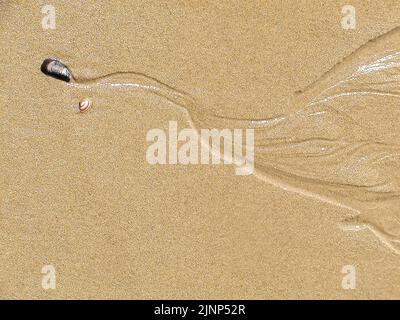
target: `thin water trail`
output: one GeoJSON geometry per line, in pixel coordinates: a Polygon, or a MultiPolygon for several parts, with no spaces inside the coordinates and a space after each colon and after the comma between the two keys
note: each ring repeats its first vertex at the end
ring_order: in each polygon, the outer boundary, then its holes
{"type": "Polygon", "coordinates": [[[354,215],[341,223],[343,228],[357,230],[367,227],[395,252],[400,254],[400,123],[400,52],[396,48],[400,40],[400,29],[396,28],[362,46],[327,72],[318,80],[299,93],[295,100],[297,111],[286,115],[276,115],[263,119],[234,118],[217,115],[204,108],[200,102],[189,94],[144,74],[133,72],[118,72],[91,79],[80,78],[65,66],[60,68],[60,64],[45,59],[41,70],[49,75],[68,82],[67,86],[85,90],[120,90],[122,94],[130,94],[139,90],[159,96],[185,111],[192,127],[197,130],[204,128],[254,129],[255,152],[254,171],[255,176],[280,188],[351,210],[354,215]]]}

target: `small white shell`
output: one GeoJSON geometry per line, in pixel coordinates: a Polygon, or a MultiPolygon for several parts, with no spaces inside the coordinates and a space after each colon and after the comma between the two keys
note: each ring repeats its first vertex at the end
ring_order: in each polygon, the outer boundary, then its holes
{"type": "Polygon", "coordinates": [[[91,101],[89,99],[85,98],[83,99],[79,102],[79,110],[80,112],[84,112],[89,109],[91,105],[91,101]]]}

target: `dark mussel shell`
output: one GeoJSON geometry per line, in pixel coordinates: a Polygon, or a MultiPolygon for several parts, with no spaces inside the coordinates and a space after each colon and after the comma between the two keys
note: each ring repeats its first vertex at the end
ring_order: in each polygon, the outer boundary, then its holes
{"type": "Polygon", "coordinates": [[[41,66],[41,71],[45,74],[47,75],[66,82],[70,82],[72,77],[71,73],[68,68],[65,64],[58,60],[53,58],[49,58],[44,60],[41,66]]]}

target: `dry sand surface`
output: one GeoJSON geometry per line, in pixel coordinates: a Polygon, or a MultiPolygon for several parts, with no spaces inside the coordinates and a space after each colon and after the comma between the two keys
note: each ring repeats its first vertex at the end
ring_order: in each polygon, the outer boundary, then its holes
{"type": "Polygon", "coordinates": [[[399,25],[400,5],[398,1],[246,1],[2,1],[0,5],[1,54],[0,59],[0,156],[0,298],[79,299],[83,298],[156,299],[319,299],[400,298],[400,256],[397,252],[396,199],[400,179],[397,146],[400,137],[396,82],[400,77],[394,49],[400,49],[395,28],[399,25]],[[246,126],[248,119],[272,119],[283,116],[285,124],[277,129],[265,130],[265,140],[287,138],[282,150],[268,150],[262,156],[256,128],[255,155],[256,174],[236,175],[233,165],[176,164],[150,165],[145,155],[150,143],[145,136],[153,127],[168,131],[169,121],[176,121],[179,130],[193,126],[235,126],[223,117],[241,119],[240,124],[246,126]],[[69,84],[44,75],[40,70],[43,59],[55,56],[69,67],[75,79],[69,84]],[[350,3],[356,10],[356,28],[348,30],[342,28],[342,6],[350,3]],[[369,55],[387,56],[374,70],[354,76],[350,71],[365,64],[369,55]],[[327,103],[326,97],[314,105],[302,105],[317,91],[336,98],[341,93],[351,93],[353,98],[327,103]],[[356,272],[356,288],[343,289],[343,267],[351,265],[356,272]],[[55,28],[43,29],[43,20],[48,14],[46,4],[55,8],[55,28]],[[43,289],[43,272],[56,272],[56,289],[43,289]],[[78,104],[82,98],[89,98],[92,104],[87,112],[79,113],[78,104]],[[328,117],[310,124],[310,107],[328,117]],[[361,229],[356,232],[343,227],[345,218],[361,229]],[[91,80],[104,75],[130,71],[120,77],[91,80]],[[326,148],[331,148],[334,159],[324,159],[326,148]],[[294,136],[303,141],[299,146],[289,143],[294,136]],[[341,108],[337,116],[330,114],[334,107],[341,108]],[[121,82],[128,86],[121,89],[112,85],[121,82]],[[322,147],[313,139],[322,136],[323,129],[322,147]],[[389,196],[393,203],[380,205],[389,196]],[[164,91],[176,98],[165,99],[164,91]],[[220,122],[206,115],[218,115],[220,122]],[[338,83],[331,91],[322,91],[338,83]],[[386,38],[379,37],[394,29],[386,38]]]}

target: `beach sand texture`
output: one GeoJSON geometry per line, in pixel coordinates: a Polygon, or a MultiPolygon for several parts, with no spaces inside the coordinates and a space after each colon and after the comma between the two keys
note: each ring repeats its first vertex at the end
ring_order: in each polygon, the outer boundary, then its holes
{"type": "Polygon", "coordinates": [[[396,41],[400,6],[396,1],[351,1],[356,10],[357,24],[355,30],[343,30],[341,23],[343,1],[293,1],[207,2],[197,1],[54,1],[50,3],[43,1],[0,1],[0,33],[2,48],[0,59],[0,156],[0,298],[79,299],[271,299],[302,298],[321,299],[400,298],[400,256],[398,252],[397,199],[400,177],[397,147],[400,143],[400,131],[397,125],[397,84],[400,74],[396,41]],[[234,165],[150,165],[145,157],[149,144],[145,136],[153,127],[168,131],[169,121],[176,121],[179,129],[194,127],[235,127],[236,123],[237,118],[243,128],[255,125],[255,175],[235,175],[234,165]],[[68,83],[44,75],[40,70],[43,60],[55,56],[68,66],[76,79],[68,83]],[[56,270],[56,289],[43,289],[41,270],[48,264],[56,270]],[[344,290],[342,268],[347,265],[355,266],[356,289],[344,290]],[[55,29],[42,29],[43,8],[51,4],[56,12],[55,29]],[[262,132],[254,119],[276,119],[285,118],[283,125],[262,132]],[[336,162],[314,160],[327,148],[332,148],[336,162]],[[86,112],[80,112],[77,105],[85,97],[92,103],[86,112]],[[267,140],[286,138],[283,145],[264,146],[267,140]],[[104,80],[89,80],[118,72],[131,72],[104,80]],[[320,121],[309,120],[312,113],[327,115],[320,121]],[[322,146],[311,138],[317,135],[328,144],[322,146]],[[360,227],[358,232],[351,229],[344,221],[360,227]],[[114,86],[121,83],[131,85],[127,90],[114,86]],[[306,151],[307,157],[291,156],[306,151]],[[339,109],[339,115],[326,112],[339,109]]]}

